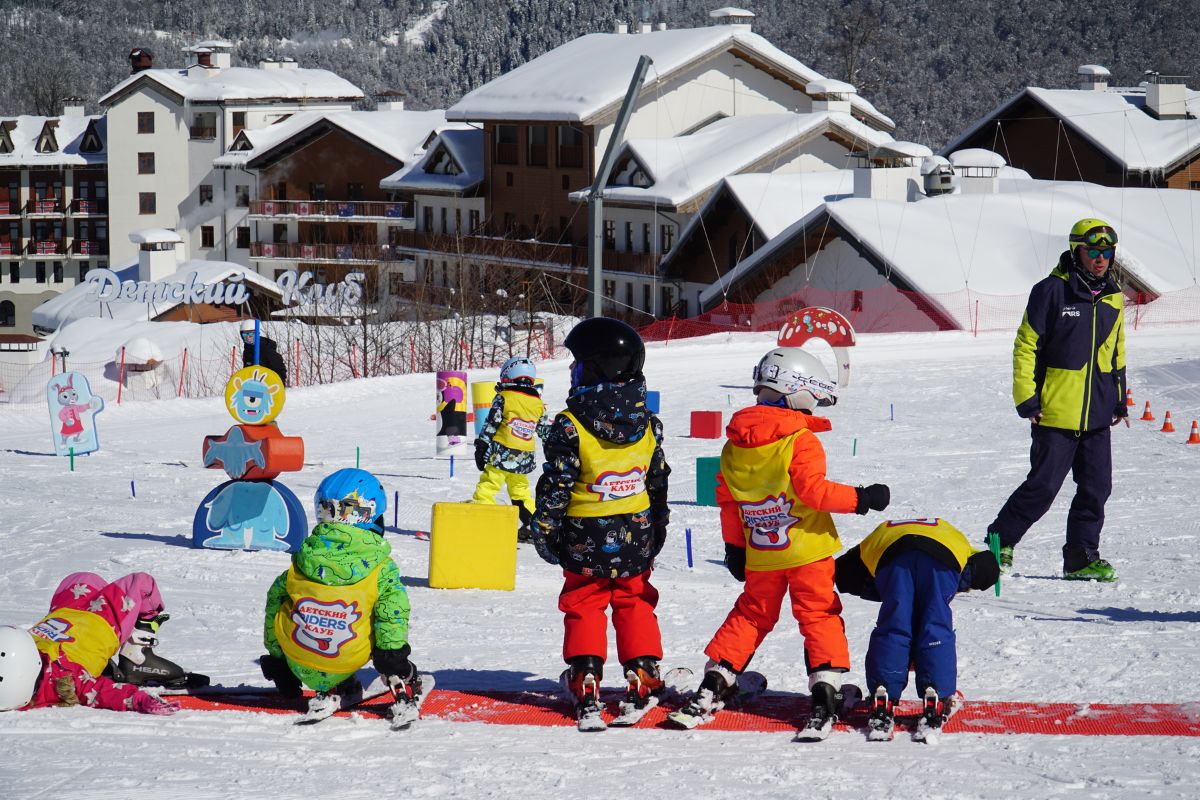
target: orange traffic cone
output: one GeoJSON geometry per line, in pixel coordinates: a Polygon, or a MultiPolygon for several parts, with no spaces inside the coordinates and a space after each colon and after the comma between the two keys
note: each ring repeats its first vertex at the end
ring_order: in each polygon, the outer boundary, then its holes
{"type": "Polygon", "coordinates": [[[1154,421],[1155,419],[1154,415],[1151,412],[1150,406],[1150,402],[1148,400],[1145,404],[1144,412],[1140,420],[1145,421],[1154,421]]]}
{"type": "Polygon", "coordinates": [[[1165,413],[1164,423],[1159,432],[1175,432],[1175,429],[1172,423],[1171,417],[1171,413],[1168,409],[1165,413]]]}
{"type": "Polygon", "coordinates": [[[1195,419],[1192,425],[1191,432],[1186,444],[1200,444],[1200,425],[1195,419]]]}
{"type": "Polygon", "coordinates": [[[1132,390],[1127,388],[1126,399],[1126,406],[1131,407],[1135,405],[1132,394],[1132,390]]]}

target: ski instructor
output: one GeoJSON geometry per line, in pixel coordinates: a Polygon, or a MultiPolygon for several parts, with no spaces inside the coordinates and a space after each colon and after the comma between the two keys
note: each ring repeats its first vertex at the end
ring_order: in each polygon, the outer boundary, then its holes
{"type": "Polygon", "coordinates": [[[1119,285],[1110,273],[1118,237],[1111,224],[1089,217],[1076,222],[1069,234],[1069,246],[1050,275],[1033,286],[1014,344],[1013,367],[1013,395],[1017,413],[1031,423],[1030,473],[1011,495],[987,530],[999,536],[1001,569],[1011,571],[1014,549],[1029,528],[1048,511],[1069,471],[1077,486],[1068,514],[1063,559],[1063,577],[1070,580],[1116,581],[1114,568],[1099,556],[1100,533],[1104,523],[1104,506],[1112,487],[1110,428],[1123,421],[1127,425],[1123,296],[1119,285]]]}

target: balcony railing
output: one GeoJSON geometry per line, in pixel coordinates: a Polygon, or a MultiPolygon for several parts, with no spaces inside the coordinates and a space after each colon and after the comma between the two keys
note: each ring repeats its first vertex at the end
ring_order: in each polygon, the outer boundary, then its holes
{"type": "Polygon", "coordinates": [[[71,210],[73,214],[82,215],[104,215],[108,213],[108,199],[91,199],[75,198],[71,204],[71,210]]]}
{"type": "Polygon", "coordinates": [[[76,238],[72,244],[72,254],[82,256],[92,256],[107,255],[109,251],[108,240],[96,240],[80,239],[76,238]]]}
{"type": "MultiPolygon", "coordinates": [[[[537,263],[571,269],[587,267],[587,247],[484,236],[466,235],[460,236],[413,231],[400,231],[397,246],[411,250],[463,255],[504,262],[537,263]]],[[[658,256],[649,254],[604,250],[603,265],[605,269],[637,274],[651,275],[657,271],[658,256]]]]}
{"type": "Polygon", "coordinates": [[[584,148],[580,145],[560,145],[558,149],[558,167],[579,168],[584,166],[584,148]]]}
{"type": "Polygon", "coordinates": [[[0,216],[18,216],[21,212],[21,207],[19,201],[15,200],[2,200],[0,203],[0,216]]]}
{"type": "Polygon", "coordinates": [[[53,198],[47,198],[45,199],[31,199],[27,204],[26,209],[26,213],[31,214],[60,214],[64,213],[64,205],[61,200],[53,198]]]}
{"type": "Polygon", "coordinates": [[[0,256],[11,256],[19,254],[23,251],[24,247],[23,243],[19,241],[0,241],[0,256]]]}
{"type": "Polygon", "coordinates": [[[216,126],[192,125],[190,128],[190,138],[194,140],[210,140],[216,138],[216,126]]]}
{"type": "Polygon", "coordinates": [[[27,252],[30,255],[65,255],[67,251],[65,240],[53,240],[31,240],[28,245],[27,252]]]}
{"type": "Polygon", "coordinates": [[[346,219],[361,218],[396,219],[413,219],[412,204],[408,202],[390,201],[330,201],[252,200],[250,204],[249,216],[276,217],[313,217],[346,219]]]}
{"type": "Polygon", "coordinates": [[[358,262],[373,263],[392,260],[396,258],[392,248],[387,245],[369,244],[315,244],[251,242],[250,257],[256,259],[300,260],[307,261],[358,262]]]}

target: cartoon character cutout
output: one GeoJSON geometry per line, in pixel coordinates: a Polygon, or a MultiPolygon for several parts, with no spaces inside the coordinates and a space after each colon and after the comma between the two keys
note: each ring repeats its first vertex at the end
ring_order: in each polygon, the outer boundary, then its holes
{"type": "Polygon", "coordinates": [[[438,372],[437,377],[437,405],[438,429],[436,434],[437,450],[438,454],[457,453],[467,443],[467,408],[466,404],[467,382],[467,374],[460,372],[438,372]]]}
{"type": "Polygon", "coordinates": [[[226,387],[225,397],[227,408],[234,419],[243,424],[259,425],[271,423],[282,410],[285,398],[285,391],[282,381],[274,371],[260,366],[245,367],[233,374],[226,387]]]}
{"type": "Polygon", "coordinates": [[[47,398],[51,419],[52,432],[56,454],[62,456],[79,455],[100,450],[94,416],[105,408],[102,398],[92,395],[86,376],[77,372],[69,372],[53,377],[47,385],[47,398]]]}
{"type": "Polygon", "coordinates": [[[222,484],[210,492],[201,503],[193,521],[193,546],[212,549],[297,551],[307,532],[307,523],[303,507],[293,493],[284,485],[274,481],[234,481],[222,484]]]}

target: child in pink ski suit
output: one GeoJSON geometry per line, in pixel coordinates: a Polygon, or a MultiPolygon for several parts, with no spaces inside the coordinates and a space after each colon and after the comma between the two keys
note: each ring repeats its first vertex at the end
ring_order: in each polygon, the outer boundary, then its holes
{"type": "MultiPolygon", "coordinates": [[[[110,584],[94,573],[78,572],[68,576],[60,583],[51,600],[49,613],[28,631],[41,660],[40,674],[28,674],[30,698],[21,708],[61,705],[86,705],[90,707],[162,715],[173,714],[179,707],[131,684],[118,684],[100,674],[129,637],[139,619],[153,619],[163,611],[163,605],[157,585],[149,574],[137,572],[117,579],[110,584]]],[[[10,675],[15,680],[22,676],[10,675]]]]}

